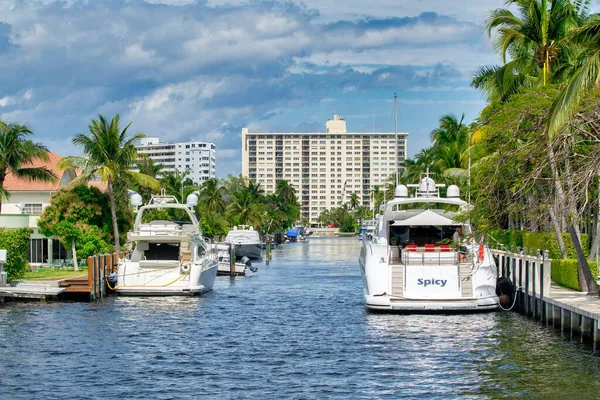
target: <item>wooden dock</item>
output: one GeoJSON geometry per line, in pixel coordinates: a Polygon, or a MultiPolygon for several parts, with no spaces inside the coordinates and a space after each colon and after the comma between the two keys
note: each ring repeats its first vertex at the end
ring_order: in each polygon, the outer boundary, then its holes
{"type": "Polygon", "coordinates": [[[600,353],[600,298],[559,286],[551,281],[551,260],[543,255],[539,257],[494,250],[493,254],[497,261],[499,276],[509,277],[517,288],[513,311],[540,321],[544,325],[551,326],[560,331],[564,336],[593,346],[594,353],[600,353]]]}
{"type": "Polygon", "coordinates": [[[116,271],[119,258],[116,253],[113,254],[101,255],[88,258],[88,274],[72,278],[53,280],[29,282],[20,283],[14,287],[0,287],[0,298],[41,299],[83,299],[91,301],[95,301],[100,299],[110,292],[107,284],[106,279],[111,272],[116,271]]]}

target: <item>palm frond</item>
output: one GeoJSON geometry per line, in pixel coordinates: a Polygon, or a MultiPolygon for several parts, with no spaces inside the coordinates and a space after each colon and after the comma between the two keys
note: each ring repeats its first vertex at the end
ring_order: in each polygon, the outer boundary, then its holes
{"type": "Polygon", "coordinates": [[[550,138],[554,138],[565,122],[572,116],[580,101],[587,89],[597,83],[600,77],[600,50],[589,56],[584,62],[582,66],[577,70],[564,88],[555,100],[551,108],[548,126],[548,133],[550,138]]]}
{"type": "Polygon", "coordinates": [[[56,175],[52,171],[45,167],[37,167],[33,168],[21,168],[14,171],[15,176],[31,181],[54,182],[58,179],[56,175]]]}
{"type": "Polygon", "coordinates": [[[122,172],[134,182],[140,186],[149,188],[156,191],[160,190],[161,185],[158,180],[148,175],[138,172],[130,170],[126,170],[122,172]]]}

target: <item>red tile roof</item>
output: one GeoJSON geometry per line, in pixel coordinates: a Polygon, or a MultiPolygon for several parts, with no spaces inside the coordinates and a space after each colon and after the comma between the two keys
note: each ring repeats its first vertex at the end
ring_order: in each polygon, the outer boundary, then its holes
{"type": "Polygon", "coordinates": [[[24,168],[39,167],[44,166],[53,172],[58,178],[53,182],[33,181],[26,179],[15,177],[10,171],[5,178],[3,186],[7,191],[56,191],[60,189],[63,176],[66,173],[58,168],[58,164],[62,157],[57,154],[52,152],[48,152],[48,162],[45,162],[40,159],[34,159],[32,163],[21,166],[24,168]]]}

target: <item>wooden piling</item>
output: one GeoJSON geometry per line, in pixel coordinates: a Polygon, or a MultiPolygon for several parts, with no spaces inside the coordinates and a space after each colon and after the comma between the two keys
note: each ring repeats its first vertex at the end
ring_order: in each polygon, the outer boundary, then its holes
{"type": "Polygon", "coordinates": [[[593,337],[593,327],[594,327],[592,319],[586,316],[582,316],[581,329],[581,340],[580,338],[581,343],[589,343],[592,341],[593,337]]]}
{"type": "Polygon", "coordinates": [[[575,338],[580,338],[581,336],[581,322],[582,316],[579,314],[571,311],[570,314],[571,324],[570,335],[572,339],[575,338]]]}
{"type": "Polygon", "coordinates": [[[593,349],[594,353],[600,353],[600,328],[598,319],[594,319],[593,324],[593,349]]]}
{"type": "Polygon", "coordinates": [[[235,277],[236,276],[235,267],[236,262],[235,255],[235,248],[232,243],[231,245],[230,243],[230,275],[231,277],[235,277]]]}

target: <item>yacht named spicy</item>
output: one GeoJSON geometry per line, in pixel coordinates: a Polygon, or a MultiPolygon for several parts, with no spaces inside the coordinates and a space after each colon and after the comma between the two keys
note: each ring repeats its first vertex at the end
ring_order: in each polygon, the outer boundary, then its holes
{"type": "Polygon", "coordinates": [[[453,220],[457,213],[468,209],[469,205],[460,198],[460,189],[454,185],[447,187],[447,198],[440,197],[439,188],[446,186],[436,183],[427,175],[417,184],[396,186],[395,197],[382,207],[383,214],[379,216],[375,237],[371,240],[363,236],[359,262],[364,283],[364,296],[367,309],[394,312],[409,312],[474,311],[493,310],[499,308],[499,300],[496,294],[497,270],[491,253],[482,241],[478,244],[471,236],[470,224],[453,220]],[[409,197],[408,187],[415,189],[415,193],[409,197]]]}

